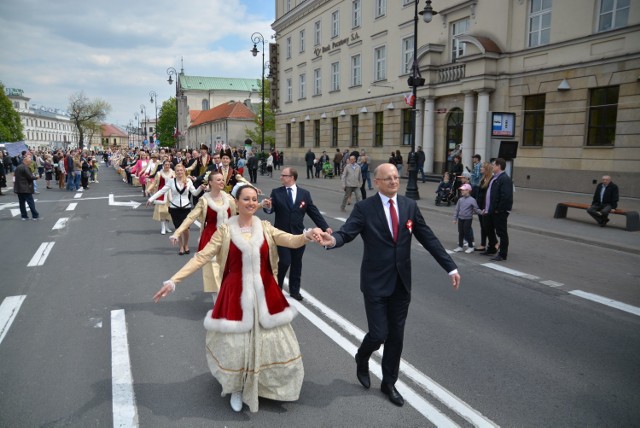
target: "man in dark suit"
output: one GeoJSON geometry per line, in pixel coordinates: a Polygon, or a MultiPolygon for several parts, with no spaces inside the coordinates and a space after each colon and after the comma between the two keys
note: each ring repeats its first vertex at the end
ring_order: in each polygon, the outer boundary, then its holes
{"type": "Polygon", "coordinates": [[[507,226],[507,219],[512,208],[513,200],[513,185],[509,176],[505,173],[506,161],[501,158],[496,158],[493,163],[493,178],[489,184],[485,198],[485,205],[483,208],[483,220],[487,230],[488,244],[485,251],[479,254],[495,256],[489,260],[498,262],[507,260],[508,253],[509,241],[507,226]],[[499,251],[495,250],[498,242],[498,237],[500,241],[499,251]]]}
{"type": "Polygon", "coordinates": [[[617,185],[611,181],[611,177],[607,175],[602,177],[602,182],[598,184],[595,191],[591,206],[587,209],[587,213],[592,216],[601,227],[605,227],[609,221],[608,216],[611,210],[616,209],[619,199],[619,190],[617,185]]]}
{"type": "Polygon", "coordinates": [[[456,265],[426,223],[415,201],[397,194],[400,182],[398,171],[394,165],[387,163],[376,167],[374,174],[374,182],[380,192],[376,195],[357,203],[350,216],[340,230],[331,235],[325,232],[316,239],[328,248],[336,248],[350,242],[360,235],[364,242],[364,252],[361,267],[360,288],[363,294],[369,330],[355,356],[358,380],[366,388],[370,387],[368,362],[371,354],[385,344],[382,362],[382,392],[389,396],[390,401],[401,407],[405,401],[394,386],[397,380],[403,344],[404,328],[411,296],[411,245],[413,235],[449,275],[454,288],[458,288],[460,280],[456,265]]]}
{"type": "MultiPolygon", "coordinates": [[[[264,211],[269,214],[275,212],[275,219],[274,226],[279,229],[294,234],[304,233],[304,215],[308,215],[316,225],[324,231],[332,232],[327,223],[318,209],[314,204],[308,191],[297,186],[296,181],[298,177],[297,170],[289,167],[282,170],[280,179],[282,186],[272,190],[271,196],[263,202],[264,211]]],[[[278,246],[279,259],[278,264],[278,283],[281,289],[286,274],[290,267],[289,282],[289,294],[299,301],[303,299],[300,293],[302,262],[305,246],[296,249],[292,249],[278,246]]]]}
{"type": "Polygon", "coordinates": [[[307,153],[305,155],[306,171],[307,175],[307,179],[313,178],[314,174],[313,169],[315,157],[315,154],[310,150],[312,149],[308,149],[307,153]]]}

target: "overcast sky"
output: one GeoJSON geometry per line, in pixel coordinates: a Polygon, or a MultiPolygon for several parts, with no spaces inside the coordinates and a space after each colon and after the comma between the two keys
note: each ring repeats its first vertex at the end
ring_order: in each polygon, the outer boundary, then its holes
{"type": "Polygon", "coordinates": [[[102,98],[113,107],[107,122],[126,125],[143,103],[150,117],[156,114],[148,93],[153,89],[158,95],[158,106],[175,93],[175,87],[168,84],[167,67],[175,67],[179,72],[183,56],[185,75],[226,77],[261,78],[261,54],[255,58],[250,54],[252,33],[259,31],[269,43],[272,34],[271,25],[275,18],[275,3],[270,0],[115,0],[99,1],[75,0],[0,0],[0,79],[6,87],[22,89],[31,103],[66,110],[70,94],[82,90],[90,98],[102,98]]]}

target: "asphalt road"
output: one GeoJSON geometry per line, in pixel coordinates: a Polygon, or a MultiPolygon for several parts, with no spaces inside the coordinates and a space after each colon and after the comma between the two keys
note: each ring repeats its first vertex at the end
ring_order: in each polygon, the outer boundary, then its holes
{"type": "MultiPolygon", "coordinates": [[[[283,403],[261,399],[259,413],[234,413],[205,364],[202,318],[211,305],[211,297],[203,293],[200,274],[187,279],[167,300],[155,305],[150,299],[161,283],[186,262],[151,219],[151,208],[109,204],[109,193],[113,203],[144,202],[139,191],[123,184],[111,169],[102,168],[100,182],[76,199],[73,192],[51,191],[37,195],[37,206],[44,220],[21,222],[11,211],[15,196],[0,197],[1,262],[0,311],[0,426],[133,426],[164,427],[236,426],[493,426],[634,426],[640,421],[640,327],[638,315],[583,299],[568,292],[579,289],[640,307],[638,289],[609,286],[637,275],[639,256],[513,229],[509,267],[528,276],[518,276],[486,267],[487,260],[476,254],[454,254],[463,278],[460,290],[453,291],[446,275],[417,244],[413,256],[413,289],[399,388],[409,403],[402,408],[394,407],[379,390],[379,369],[375,363],[372,390],[364,390],[356,381],[353,353],[367,324],[358,283],[362,245],[360,239],[339,250],[327,251],[312,244],[306,249],[303,276],[303,301],[294,325],[304,356],[305,380],[299,402],[283,403]],[[130,398],[122,381],[121,353],[113,341],[124,336],[133,384],[130,398]],[[34,255],[44,242],[54,243],[47,255],[33,261],[34,255]],[[127,419],[127,399],[134,400],[133,418],[127,419]],[[52,229],[60,218],[69,218],[63,227],[52,229]],[[119,314],[127,330],[117,330],[119,314]]],[[[303,179],[333,228],[341,226],[340,191],[316,188],[303,179]]],[[[447,215],[427,211],[424,216],[448,249],[455,246],[456,232],[447,215]]],[[[259,177],[259,184],[267,194],[278,181],[259,177]]],[[[196,246],[198,232],[192,227],[191,249],[196,246]]]]}

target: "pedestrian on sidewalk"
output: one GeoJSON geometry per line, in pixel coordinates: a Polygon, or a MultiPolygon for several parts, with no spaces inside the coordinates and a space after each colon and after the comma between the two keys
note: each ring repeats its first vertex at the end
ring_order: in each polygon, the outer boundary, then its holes
{"type": "Polygon", "coordinates": [[[611,210],[616,209],[619,199],[619,191],[618,186],[611,181],[611,177],[607,175],[602,177],[602,182],[598,184],[595,191],[591,206],[587,209],[587,213],[596,220],[600,227],[605,227],[609,221],[608,216],[611,210]]]}
{"type": "Polygon", "coordinates": [[[315,155],[310,148],[305,155],[306,171],[307,179],[312,179],[314,175],[313,166],[314,166],[315,156],[315,155]]]}
{"type": "Polygon", "coordinates": [[[474,252],[474,236],[472,227],[473,217],[474,213],[481,213],[476,201],[470,194],[472,190],[471,184],[465,183],[460,188],[461,197],[458,199],[453,216],[453,223],[458,225],[458,246],[452,251],[457,252],[461,252],[463,251],[468,254],[474,252]],[[464,244],[465,240],[467,244],[464,244]]]}
{"type": "Polygon", "coordinates": [[[341,178],[344,194],[343,200],[341,206],[341,211],[347,211],[345,209],[347,202],[350,198],[352,193],[355,193],[356,200],[358,203],[361,199],[361,195],[358,190],[362,185],[363,181],[360,167],[356,162],[356,157],[352,155],[349,158],[348,164],[344,169],[341,178]]]}
{"type": "Polygon", "coordinates": [[[493,178],[488,186],[483,213],[487,222],[488,248],[480,254],[487,255],[495,255],[489,260],[498,262],[507,260],[508,253],[509,241],[507,226],[507,219],[512,208],[513,200],[513,185],[509,176],[505,173],[506,161],[501,158],[496,158],[493,164],[493,178]],[[495,250],[498,243],[498,237],[500,241],[499,252],[495,250]]]}
{"type": "Polygon", "coordinates": [[[28,214],[25,206],[28,205],[31,212],[33,220],[37,220],[39,218],[39,214],[35,206],[35,202],[33,198],[34,190],[34,183],[38,178],[38,176],[32,172],[31,167],[33,161],[30,153],[23,156],[23,161],[16,169],[14,175],[14,191],[17,195],[19,200],[19,205],[22,221],[28,220],[28,214]]]}
{"type": "MultiPolygon", "coordinates": [[[[484,207],[485,205],[487,190],[490,183],[493,177],[492,168],[491,164],[488,162],[483,162],[480,167],[481,180],[478,189],[478,194],[476,200],[479,207],[484,207]]],[[[480,247],[476,247],[475,251],[486,251],[487,235],[487,230],[488,226],[486,224],[485,217],[481,212],[478,216],[481,233],[480,247]]]]}
{"type": "Polygon", "coordinates": [[[342,164],[343,156],[339,148],[336,148],[336,154],[335,154],[333,159],[334,167],[334,176],[340,176],[342,168],[341,169],[342,164]]]}

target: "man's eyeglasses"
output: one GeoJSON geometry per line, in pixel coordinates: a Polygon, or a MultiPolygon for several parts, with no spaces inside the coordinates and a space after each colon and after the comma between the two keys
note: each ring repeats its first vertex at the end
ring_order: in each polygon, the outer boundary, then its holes
{"type": "Polygon", "coordinates": [[[281,177],[291,177],[292,175],[285,174],[281,174],[281,177]]]}

